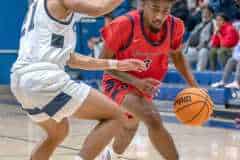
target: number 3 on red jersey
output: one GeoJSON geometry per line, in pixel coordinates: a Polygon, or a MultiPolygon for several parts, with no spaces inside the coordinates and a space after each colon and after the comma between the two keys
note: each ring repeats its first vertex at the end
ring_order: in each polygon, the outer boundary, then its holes
{"type": "Polygon", "coordinates": [[[151,59],[145,59],[144,62],[146,66],[147,69],[149,69],[151,65],[152,61],[151,59]]]}

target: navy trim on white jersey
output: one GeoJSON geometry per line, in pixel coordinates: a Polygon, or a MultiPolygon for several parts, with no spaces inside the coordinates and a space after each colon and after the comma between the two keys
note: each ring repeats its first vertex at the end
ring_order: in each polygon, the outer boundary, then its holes
{"type": "Polygon", "coordinates": [[[67,94],[62,92],[58,95],[51,101],[45,106],[41,109],[37,108],[31,109],[24,109],[24,108],[22,109],[28,113],[28,114],[32,115],[36,115],[41,113],[45,113],[51,117],[52,117],[66,105],[72,97],[68,95],[67,94]]]}
{"type": "Polygon", "coordinates": [[[74,15],[72,12],[71,18],[67,21],[62,21],[57,19],[50,14],[47,7],[47,0],[44,0],[44,8],[46,12],[50,19],[51,19],[59,23],[64,25],[68,25],[72,22],[73,16],[74,15]]]}

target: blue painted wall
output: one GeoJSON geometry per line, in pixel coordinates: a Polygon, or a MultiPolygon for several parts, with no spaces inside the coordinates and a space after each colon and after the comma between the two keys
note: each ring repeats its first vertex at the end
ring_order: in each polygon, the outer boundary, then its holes
{"type": "Polygon", "coordinates": [[[14,55],[14,53],[12,54],[0,54],[0,84],[3,85],[9,84],[10,80],[10,70],[13,63],[15,62],[17,56],[16,52],[14,55]]]}
{"type": "Polygon", "coordinates": [[[2,52],[2,50],[17,50],[19,45],[19,37],[22,23],[25,16],[26,10],[27,12],[28,1],[26,0],[3,0],[1,1],[0,20],[1,24],[0,25],[0,51],[1,49],[0,58],[0,84],[9,84],[9,81],[10,69],[12,65],[16,59],[17,56],[16,53],[7,54],[2,52]]]}
{"type": "Polygon", "coordinates": [[[1,1],[0,20],[0,45],[0,49],[16,49],[18,48],[18,44],[21,27],[27,8],[28,5],[27,0],[3,0],[1,1]]]}

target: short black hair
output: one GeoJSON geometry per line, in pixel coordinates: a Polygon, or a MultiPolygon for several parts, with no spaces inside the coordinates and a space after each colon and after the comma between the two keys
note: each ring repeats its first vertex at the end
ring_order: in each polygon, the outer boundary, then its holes
{"type": "Polygon", "coordinates": [[[230,19],[225,13],[221,12],[222,13],[219,13],[215,16],[218,17],[218,16],[223,18],[225,22],[226,21],[229,22],[230,20],[230,19]]]}

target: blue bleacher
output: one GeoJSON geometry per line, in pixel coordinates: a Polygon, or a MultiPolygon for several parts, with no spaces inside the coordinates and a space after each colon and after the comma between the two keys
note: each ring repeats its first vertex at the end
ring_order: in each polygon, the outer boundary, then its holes
{"type": "MultiPolygon", "coordinates": [[[[230,99],[232,98],[230,90],[223,88],[213,88],[209,87],[211,84],[216,82],[222,79],[222,72],[218,72],[206,71],[204,72],[194,72],[194,74],[195,78],[201,87],[208,89],[208,92],[215,104],[223,105],[227,104],[230,99]]],[[[166,83],[161,87],[160,91],[161,90],[159,95],[157,98],[164,100],[174,100],[175,97],[179,91],[185,87],[186,87],[186,82],[178,72],[174,70],[170,70],[172,71],[169,71],[165,78],[163,82],[166,83]]],[[[228,79],[231,81],[233,80],[233,75],[228,79]]]]}
{"type": "MultiPolygon", "coordinates": [[[[154,98],[160,100],[162,100],[173,101],[178,93],[183,89],[187,86],[186,85],[180,84],[163,84],[160,88],[158,95],[154,98]]],[[[215,104],[222,105],[226,104],[231,97],[229,90],[222,88],[211,88],[204,86],[204,88],[208,89],[208,92],[212,99],[215,104]]]]}
{"type": "MultiPolygon", "coordinates": [[[[216,82],[221,80],[222,78],[222,72],[215,72],[209,71],[206,71],[202,72],[194,72],[194,75],[197,81],[200,85],[209,85],[216,82]]],[[[165,78],[163,82],[168,83],[181,83],[181,84],[185,83],[185,81],[179,73],[179,72],[175,70],[170,70],[172,71],[169,71],[165,78]]],[[[229,80],[229,82],[233,80],[233,75],[232,75],[229,80]]]]}

